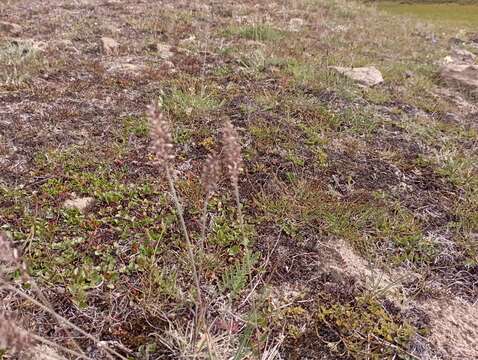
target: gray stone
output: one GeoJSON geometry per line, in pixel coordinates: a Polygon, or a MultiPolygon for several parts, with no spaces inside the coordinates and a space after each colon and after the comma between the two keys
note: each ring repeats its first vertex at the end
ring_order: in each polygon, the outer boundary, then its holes
{"type": "Polygon", "coordinates": [[[147,46],[150,50],[158,53],[159,57],[163,59],[164,60],[166,60],[174,56],[174,52],[172,51],[173,47],[168,44],[160,43],[154,43],[147,46]]]}
{"type": "Polygon", "coordinates": [[[100,43],[101,49],[104,53],[109,55],[117,53],[117,52],[119,48],[119,43],[115,40],[111,38],[107,37],[103,37],[100,39],[100,43]]]}
{"type": "Polygon", "coordinates": [[[370,87],[382,83],[384,80],[382,75],[380,71],[373,66],[369,67],[360,67],[356,68],[346,67],[331,66],[330,68],[334,69],[334,70],[343,75],[353,80],[361,85],[370,87]]]}
{"type": "Polygon", "coordinates": [[[299,18],[291,18],[289,22],[289,28],[288,26],[289,31],[293,32],[297,32],[301,31],[305,23],[305,22],[303,19],[299,18]]]}
{"type": "Polygon", "coordinates": [[[473,33],[469,35],[469,41],[473,43],[477,43],[478,45],[478,33],[473,33]]]}
{"type": "Polygon", "coordinates": [[[445,122],[452,123],[459,123],[459,117],[454,113],[448,112],[444,115],[443,119],[445,122]]]}
{"type": "Polygon", "coordinates": [[[76,209],[82,213],[86,213],[94,204],[95,203],[95,199],[91,197],[85,197],[81,198],[77,198],[66,200],[62,206],[66,209],[76,209]]]}
{"type": "Polygon", "coordinates": [[[50,44],[49,44],[51,48],[67,52],[70,51],[77,53],[81,52],[76,48],[71,40],[67,39],[61,39],[59,40],[55,40],[50,42],[50,44]]]}
{"type": "Polygon", "coordinates": [[[448,44],[452,46],[457,46],[461,45],[465,43],[465,41],[461,39],[456,37],[453,37],[448,40],[448,44]]]}
{"type": "Polygon", "coordinates": [[[473,91],[478,91],[478,65],[464,64],[459,64],[451,63],[442,66],[440,70],[440,74],[443,80],[449,83],[452,83],[459,86],[467,88],[473,91]]]}
{"type": "Polygon", "coordinates": [[[118,73],[127,74],[131,75],[136,76],[142,73],[146,68],[147,67],[142,64],[136,64],[125,62],[116,62],[108,64],[107,67],[107,71],[111,73],[118,73]]]}

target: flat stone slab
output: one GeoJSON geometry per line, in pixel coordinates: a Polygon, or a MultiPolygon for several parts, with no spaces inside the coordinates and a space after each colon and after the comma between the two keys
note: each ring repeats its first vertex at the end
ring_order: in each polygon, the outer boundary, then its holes
{"type": "Polygon", "coordinates": [[[63,208],[68,209],[76,209],[82,213],[86,213],[94,204],[95,203],[95,199],[91,197],[84,197],[82,198],[78,198],[66,200],[63,205],[63,208]]]}
{"type": "Polygon", "coordinates": [[[331,66],[330,68],[362,85],[370,87],[377,85],[384,82],[383,76],[379,70],[372,66],[370,67],[359,67],[355,68],[349,67],[345,67],[331,66]]]}
{"type": "Polygon", "coordinates": [[[442,66],[440,70],[440,74],[443,80],[450,83],[467,88],[473,91],[478,91],[478,65],[466,64],[460,64],[450,63],[442,66]]]}

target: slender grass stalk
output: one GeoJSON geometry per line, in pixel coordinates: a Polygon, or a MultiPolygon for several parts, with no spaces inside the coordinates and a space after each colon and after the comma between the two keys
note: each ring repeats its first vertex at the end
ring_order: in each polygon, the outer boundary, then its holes
{"type": "Polygon", "coordinates": [[[201,226],[200,245],[200,249],[203,254],[204,254],[205,248],[206,230],[207,224],[207,209],[209,202],[210,195],[208,194],[207,194],[203,204],[203,207],[201,219],[201,226]]]}
{"type": "Polygon", "coordinates": [[[202,176],[202,184],[204,188],[205,192],[205,196],[204,201],[201,222],[201,226],[200,247],[202,252],[204,252],[205,241],[206,239],[207,215],[207,207],[212,196],[216,190],[218,181],[220,176],[221,169],[220,162],[216,153],[210,153],[204,163],[203,171],[202,176]]]}
{"type": "MultiPolygon", "coordinates": [[[[18,268],[24,281],[28,281],[31,285],[33,290],[41,301],[46,306],[53,312],[55,312],[52,305],[43,293],[40,288],[35,281],[28,272],[26,263],[23,259],[19,254],[16,248],[12,247],[11,245],[3,234],[0,234],[0,246],[3,250],[4,253],[3,256],[6,257],[7,262],[15,263],[18,268]]],[[[64,329],[69,338],[71,339],[74,345],[81,354],[86,355],[76,340],[71,335],[69,329],[65,327],[64,329]]],[[[58,322],[61,327],[65,324],[58,322]]]]}
{"type": "Polygon", "coordinates": [[[195,259],[193,250],[193,246],[185,223],[183,212],[183,208],[177,194],[173,179],[169,165],[166,165],[165,168],[166,176],[170,190],[173,201],[177,211],[180,223],[182,233],[186,241],[186,245],[190,262],[192,267],[193,272],[193,276],[196,288],[198,301],[199,304],[202,304],[202,296],[199,275],[195,259]]]}
{"type": "Polygon", "coordinates": [[[237,213],[237,217],[240,229],[241,234],[243,238],[244,245],[247,245],[247,241],[244,226],[244,222],[242,210],[242,205],[240,199],[239,187],[237,182],[233,184],[233,187],[235,198],[237,213]]]}
{"type": "Polygon", "coordinates": [[[165,120],[159,104],[152,104],[149,108],[149,115],[151,126],[152,147],[158,160],[158,165],[164,169],[170,192],[174,205],[178,214],[181,230],[186,244],[189,260],[192,270],[193,279],[196,289],[196,325],[194,329],[195,340],[197,340],[197,333],[198,329],[204,327],[206,331],[205,322],[205,310],[203,302],[199,271],[194,254],[193,247],[185,221],[183,207],[177,193],[173,176],[171,163],[174,159],[173,144],[169,122],[165,120]]]}
{"type": "Polygon", "coordinates": [[[128,360],[128,359],[113,349],[109,347],[104,345],[101,341],[94,336],[85,331],[76,325],[60,315],[56,312],[37,300],[16,287],[6,283],[5,288],[11,291],[23,298],[31,302],[38,307],[43,310],[49,313],[53,316],[60,322],[70,327],[74,330],[78,332],[93,342],[100,348],[104,349],[107,353],[105,354],[111,359],[115,359],[110,355],[114,355],[118,358],[122,360],[128,360]]]}
{"type": "MultiPolygon", "coordinates": [[[[31,338],[39,342],[55,348],[71,355],[75,356],[77,359],[92,360],[92,358],[87,356],[83,353],[79,353],[73,350],[67,348],[61,345],[44,338],[44,337],[34,334],[30,334],[31,338]]],[[[62,356],[54,355],[47,355],[54,359],[64,360],[66,359],[62,356]]]]}

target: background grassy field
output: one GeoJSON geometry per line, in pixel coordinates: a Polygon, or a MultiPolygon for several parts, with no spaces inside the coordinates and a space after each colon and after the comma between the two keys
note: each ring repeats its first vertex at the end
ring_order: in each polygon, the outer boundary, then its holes
{"type": "Polygon", "coordinates": [[[379,9],[384,10],[392,14],[414,16],[421,19],[435,22],[442,25],[463,26],[472,28],[478,26],[478,4],[476,1],[459,3],[455,2],[425,1],[408,2],[394,1],[380,1],[376,3],[379,9]]]}
{"type": "Polygon", "coordinates": [[[20,31],[0,37],[0,164],[0,230],[10,242],[0,242],[0,261],[4,261],[10,245],[21,251],[25,267],[13,261],[0,269],[0,314],[16,321],[0,321],[0,340],[7,339],[9,357],[16,340],[5,336],[7,322],[39,336],[25,350],[44,353],[35,346],[47,343],[63,358],[74,359],[65,350],[84,352],[83,359],[103,360],[112,349],[122,353],[120,359],[317,359],[478,358],[476,309],[478,274],[478,130],[476,97],[444,83],[438,74],[443,58],[450,54],[449,38],[455,37],[460,25],[439,26],[413,17],[394,16],[358,2],[341,0],[221,1],[195,0],[191,1],[15,0],[0,3],[1,20],[20,24],[20,31]],[[204,163],[213,152],[225,156],[221,129],[228,121],[237,129],[243,161],[237,190],[225,173],[219,174],[215,191],[205,204],[204,163]],[[163,119],[169,124],[174,158],[168,163],[175,178],[167,177],[152,143],[159,136],[146,109],[153,102],[160,102],[163,119]],[[373,66],[382,72],[385,82],[366,89],[332,70],[333,66],[373,66]],[[94,202],[84,210],[64,206],[70,200],[88,197],[94,202]],[[113,51],[105,51],[102,40],[105,35],[118,43],[113,51]],[[169,182],[173,182],[181,202],[173,198],[169,182]],[[185,239],[183,227],[188,231],[193,250],[185,239]],[[197,268],[199,286],[192,280],[197,268]]]}

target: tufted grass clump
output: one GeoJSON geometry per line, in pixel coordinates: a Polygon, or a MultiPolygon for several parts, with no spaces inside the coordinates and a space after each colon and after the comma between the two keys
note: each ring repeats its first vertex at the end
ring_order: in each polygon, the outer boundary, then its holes
{"type": "Polygon", "coordinates": [[[233,37],[237,37],[250,40],[259,41],[270,41],[279,40],[284,37],[284,32],[273,27],[273,26],[266,24],[256,24],[252,25],[249,25],[230,27],[225,31],[225,35],[233,37]]]}

